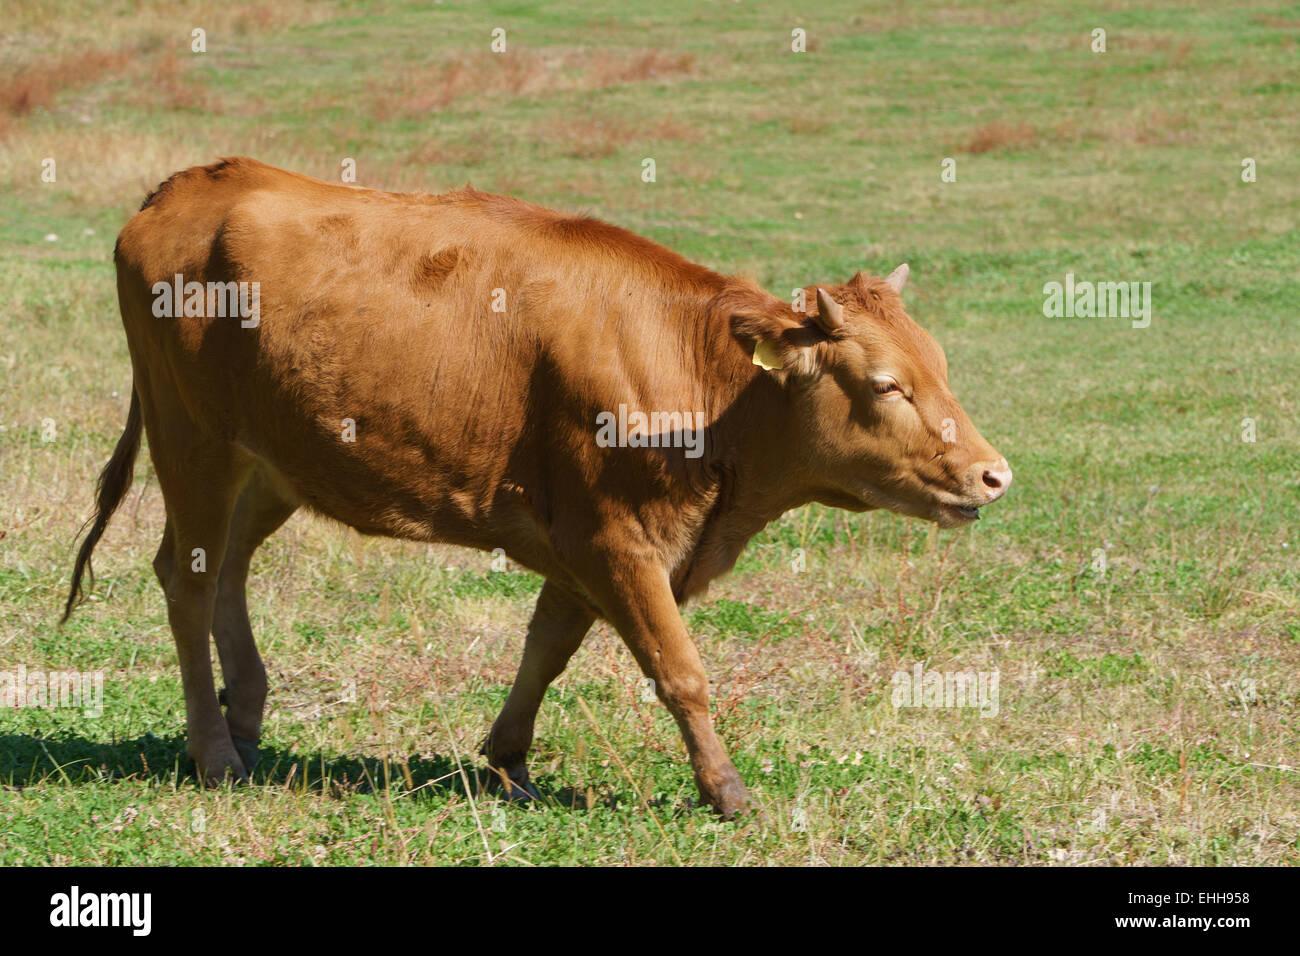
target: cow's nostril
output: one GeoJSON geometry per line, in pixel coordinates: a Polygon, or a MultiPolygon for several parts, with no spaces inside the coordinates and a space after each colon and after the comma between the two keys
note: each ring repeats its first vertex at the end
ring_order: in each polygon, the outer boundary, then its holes
{"type": "Polygon", "coordinates": [[[1000,460],[991,467],[980,467],[982,481],[988,490],[986,491],[988,501],[993,501],[1005,494],[1011,483],[1012,475],[1004,460],[1000,460]]]}

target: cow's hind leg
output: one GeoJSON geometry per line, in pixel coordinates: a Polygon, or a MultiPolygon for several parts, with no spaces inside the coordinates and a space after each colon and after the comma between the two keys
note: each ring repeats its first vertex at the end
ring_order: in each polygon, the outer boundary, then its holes
{"type": "Polygon", "coordinates": [[[230,445],[197,437],[190,427],[161,427],[158,419],[146,414],[151,452],[166,505],[167,523],[160,552],[154,564],[166,596],[169,621],[177,649],[186,704],[188,748],[203,782],[216,783],[228,777],[243,778],[247,774],[221,712],[214,685],[209,642],[218,585],[218,573],[223,561],[237,495],[248,471],[249,461],[230,445]]]}
{"type": "Polygon", "coordinates": [[[272,479],[260,468],[255,468],[239,495],[232,517],[225,555],[220,570],[212,629],[225,683],[219,699],[225,707],[225,720],[233,742],[246,770],[251,771],[256,763],[267,690],[266,672],[255,643],[248,612],[246,585],[252,555],[261,544],[285,522],[298,506],[276,490],[272,479]]]}
{"type": "Polygon", "coordinates": [[[525,759],[533,739],[536,715],[548,687],[562,672],[584,638],[595,618],[584,605],[557,586],[548,581],[542,588],[528,629],[523,657],[516,679],[501,713],[494,724],[484,748],[490,767],[499,774],[507,796],[513,799],[527,799],[538,795],[529,780],[525,759]]]}

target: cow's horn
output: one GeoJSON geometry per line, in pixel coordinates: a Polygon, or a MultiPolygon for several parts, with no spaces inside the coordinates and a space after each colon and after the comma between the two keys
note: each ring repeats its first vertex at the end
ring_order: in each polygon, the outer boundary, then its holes
{"type": "Polygon", "coordinates": [[[907,263],[903,263],[893,270],[887,278],[886,281],[896,292],[901,293],[911,272],[907,263]]]}
{"type": "Polygon", "coordinates": [[[818,312],[816,319],[819,326],[828,333],[834,333],[844,327],[843,307],[827,294],[823,289],[819,287],[816,294],[818,307],[818,312]]]}

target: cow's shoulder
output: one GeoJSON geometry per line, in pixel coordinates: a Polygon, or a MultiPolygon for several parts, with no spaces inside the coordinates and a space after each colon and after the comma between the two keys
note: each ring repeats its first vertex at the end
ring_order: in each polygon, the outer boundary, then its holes
{"type": "Polygon", "coordinates": [[[141,212],[178,198],[197,189],[218,185],[226,185],[255,178],[264,180],[278,175],[289,179],[294,175],[247,157],[227,157],[210,164],[191,167],[174,173],[155,187],[145,198],[140,208],[141,212]]]}

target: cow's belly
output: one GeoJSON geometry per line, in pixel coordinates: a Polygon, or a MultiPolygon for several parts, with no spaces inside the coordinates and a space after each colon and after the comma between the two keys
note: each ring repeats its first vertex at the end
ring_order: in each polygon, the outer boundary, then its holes
{"type": "Polygon", "coordinates": [[[475,547],[487,546],[498,524],[512,519],[513,501],[501,492],[503,462],[466,436],[382,403],[358,403],[355,414],[346,414],[344,407],[306,408],[283,401],[266,408],[265,398],[246,398],[236,423],[235,443],[277,471],[300,503],[364,533],[427,541],[444,541],[475,547]]]}

